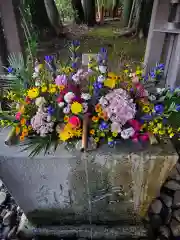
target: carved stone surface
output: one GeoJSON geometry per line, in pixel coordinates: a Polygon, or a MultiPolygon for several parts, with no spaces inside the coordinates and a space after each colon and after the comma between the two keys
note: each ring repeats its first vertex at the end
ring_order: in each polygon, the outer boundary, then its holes
{"type": "Polygon", "coordinates": [[[68,152],[61,145],[55,154],[45,155],[41,154],[33,159],[28,158],[28,152],[20,152],[21,148],[16,146],[8,147],[4,145],[4,140],[7,132],[0,132],[0,177],[14,197],[19,205],[31,220],[37,223],[55,223],[68,224],[76,222],[82,223],[102,223],[128,221],[137,221],[139,214],[145,214],[150,203],[158,194],[160,187],[175,164],[178,158],[175,151],[170,143],[159,146],[149,146],[143,147],[139,145],[125,144],[121,143],[116,149],[104,146],[94,151],[86,153],[81,153],[76,151],[68,152]]]}

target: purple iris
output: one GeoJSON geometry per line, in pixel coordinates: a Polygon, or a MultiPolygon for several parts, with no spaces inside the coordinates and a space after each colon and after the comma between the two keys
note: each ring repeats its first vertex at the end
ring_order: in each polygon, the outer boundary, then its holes
{"type": "Polygon", "coordinates": [[[73,40],[72,43],[72,45],[76,47],[79,46],[80,46],[80,41],[76,40],[73,40]]]}
{"type": "Polygon", "coordinates": [[[150,121],[152,119],[152,115],[147,114],[143,116],[142,115],[141,120],[147,121],[150,121]]]}
{"type": "Polygon", "coordinates": [[[73,62],[71,66],[73,67],[71,68],[77,68],[77,63],[75,62],[73,62]]]}
{"type": "Polygon", "coordinates": [[[48,55],[46,56],[45,57],[45,61],[48,62],[48,63],[53,61],[53,56],[48,55]]]}
{"type": "Polygon", "coordinates": [[[163,71],[165,66],[165,65],[161,63],[156,65],[157,70],[159,70],[163,71]]]}
{"type": "Polygon", "coordinates": [[[154,110],[157,112],[155,113],[161,114],[164,110],[164,106],[162,104],[158,104],[156,106],[155,104],[154,110]]]}
{"type": "Polygon", "coordinates": [[[96,90],[98,90],[102,88],[103,87],[102,83],[98,82],[95,82],[94,85],[93,85],[96,90]]]}
{"type": "Polygon", "coordinates": [[[7,73],[13,73],[13,69],[14,70],[12,67],[8,67],[7,71],[9,72],[7,73]]]}
{"type": "Polygon", "coordinates": [[[106,122],[102,122],[100,125],[100,130],[104,130],[108,128],[108,124],[106,122]]]}
{"type": "Polygon", "coordinates": [[[180,104],[176,104],[176,110],[179,111],[180,111],[180,104]]]}
{"type": "Polygon", "coordinates": [[[112,147],[114,146],[114,141],[109,141],[108,144],[111,148],[112,147]]]}
{"type": "Polygon", "coordinates": [[[53,115],[53,114],[55,110],[52,106],[49,106],[47,110],[49,115],[53,115]]]}
{"type": "Polygon", "coordinates": [[[156,74],[154,70],[153,69],[150,73],[151,78],[156,78],[156,74]]]}

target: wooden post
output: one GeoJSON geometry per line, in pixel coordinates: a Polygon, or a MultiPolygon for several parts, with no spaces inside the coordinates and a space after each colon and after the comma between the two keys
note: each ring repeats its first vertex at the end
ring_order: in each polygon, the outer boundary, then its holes
{"type": "Polygon", "coordinates": [[[20,21],[19,6],[19,0],[5,0],[7,1],[0,0],[0,12],[2,20],[2,26],[3,24],[5,39],[6,37],[7,46],[9,53],[16,53],[23,52],[22,45],[22,34],[20,21]]]}

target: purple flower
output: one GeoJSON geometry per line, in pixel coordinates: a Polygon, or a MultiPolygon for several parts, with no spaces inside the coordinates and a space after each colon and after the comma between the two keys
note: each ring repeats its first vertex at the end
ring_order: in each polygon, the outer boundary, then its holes
{"type": "Polygon", "coordinates": [[[72,43],[73,46],[76,47],[80,46],[80,41],[76,40],[73,40],[72,43]]]}
{"type": "Polygon", "coordinates": [[[13,73],[14,69],[12,67],[8,67],[7,71],[9,72],[7,73],[13,73]]]}
{"type": "Polygon", "coordinates": [[[47,55],[46,57],[45,55],[45,61],[49,63],[50,62],[52,62],[53,58],[53,56],[51,56],[47,55]]]}
{"type": "Polygon", "coordinates": [[[102,122],[100,125],[100,130],[104,130],[108,128],[108,124],[106,122],[102,122]]]}
{"type": "Polygon", "coordinates": [[[56,85],[60,86],[61,85],[67,85],[67,78],[65,74],[61,74],[63,75],[58,75],[55,80],[56,85]]]}
{"type": "Polygon", "coordinates": [[[164,110],[164,106],[162,104],[158,104],[156,106],[155,104],[154,110],[157,112],[155,113],[161,114],[164,110]]]}
{"type": "Polygon", "coordinates": [[[73,67],[71,68],[77,68],[77,63],[75,62],[73,62],[71,66],[73,67]]]}
{"type": "Polygon", "coordinates": [[[108,144],[110,147],[113,147],[115,143],[114,141],[109,141],[108,144]]]}
{"type": "Polygon", "coordinates": [[[103,87],[102,83],[98,82],[95,82],[94,84],[94,88],[97,90],[102,88],[103,87]]]}
{"type": "Polygon", "coordinates": [[[47,110],[49,115],[53,115],[53,114],[55,110],[52,106],[49,106],[47,110]]]}
{"type": "Polygon", "coordinates": [[[180,104],[176,104],[176,110],[179,111],[180,111],[180,104]]]}

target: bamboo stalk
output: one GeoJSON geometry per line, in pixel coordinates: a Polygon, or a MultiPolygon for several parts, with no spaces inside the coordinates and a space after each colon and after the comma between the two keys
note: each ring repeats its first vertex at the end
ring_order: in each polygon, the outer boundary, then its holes
{"type": "Polygon", "coordinates": [[[83,125],[82,140],[82,144],[81,151],[86,151],[88,147],[88,130],[89,116],[86,114],[84,117],[83,121],[83,125]]]}

